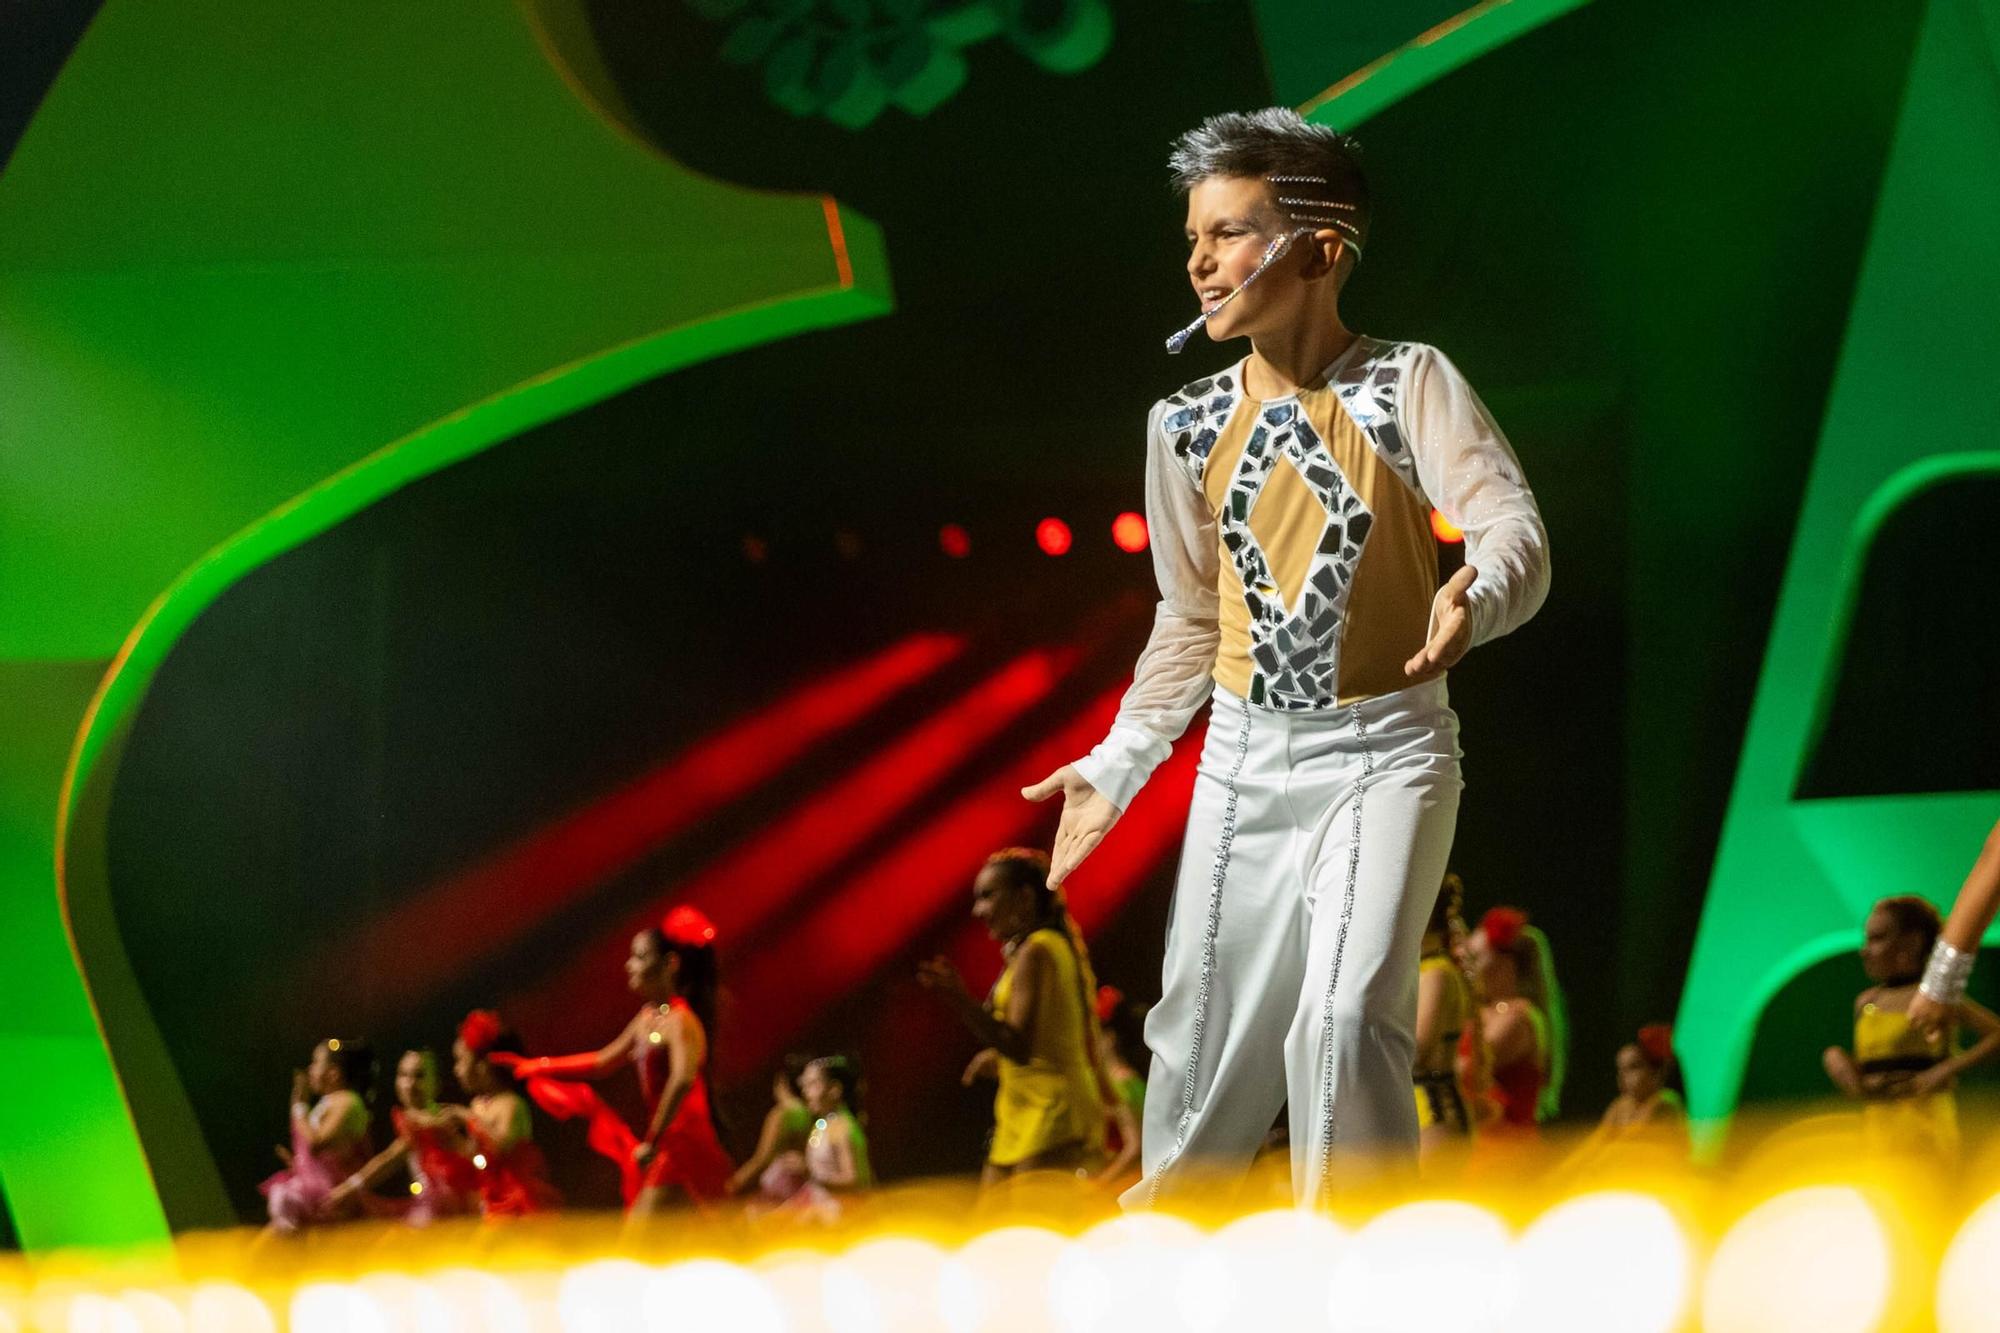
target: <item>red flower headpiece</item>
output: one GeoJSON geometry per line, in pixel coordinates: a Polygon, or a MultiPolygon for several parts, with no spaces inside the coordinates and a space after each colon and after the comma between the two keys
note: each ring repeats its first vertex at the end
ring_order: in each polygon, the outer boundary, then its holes
{"type": "Polygon", "coordinates": [[[716,928],[705,914],[691,905],[681,904],[672,908],[661,920],[660,929],[665,939],[671,944],[686,947],[703,947],[712,945],[716,938],[716,928]]]}
{"type": "Polygon", "coordinates": [[[504,1032],[505,1026],[499,1015],[492,1010],[474,1010],[467,1015],[458,1028],[458,1038],[475,1057],[483,1057],[504,1032]]]}
{"type": "Polygon", "coordinates": [[[1673,1060],[1673,1029],[1667,1024],[1652,1024],[1640,1028],[1637,1034],[1636,1045],[1654,1066],[1663,1068],[1673,1060]]]}
{"type": "Polygon", "coordinates": [[[1499,952],[1511,952],[1519,942],[1528,923],[1527,914],[1516,908],[1502,906],[1490,909],[1481,919],[1479,928],[1486,936],[1489,945],[1499,952]]]}
{"type": "Polygon", "coordinates": [[[1096,1015],[1100,1024],[1109,1024],[1126,998],[1120,989],[1110,985],[1101,985],[1096,995],[1096,1015]]]}

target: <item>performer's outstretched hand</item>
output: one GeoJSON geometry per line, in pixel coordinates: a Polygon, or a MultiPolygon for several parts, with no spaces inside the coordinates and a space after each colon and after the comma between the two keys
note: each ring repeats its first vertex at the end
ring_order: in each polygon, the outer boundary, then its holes
{"type": "Polygon", "coordinates": [[[1119,817],[1120,811],[1077,771],[1074,765],[1066,764],[1040,782],[1022,790],[1023,796],[1030,801],[1041,802],[1060,792],[1065,800],[1052,855],[1048,882],[1051,889],[1059,888],[1065,879],[1101,841],[1119,817]]]}
{"type": "Polygon", "coordinates": [[[1436,594],[1431,617],[1433,627],[1431,636],[1425,647],[1405,664],[1405,675],[1414,683],[1440,676],[1460,660],[1471,646],[1471,622],[1468,592],[1477,577],[1477,570],[1471,565],[1462,566],[1436,594]]]}

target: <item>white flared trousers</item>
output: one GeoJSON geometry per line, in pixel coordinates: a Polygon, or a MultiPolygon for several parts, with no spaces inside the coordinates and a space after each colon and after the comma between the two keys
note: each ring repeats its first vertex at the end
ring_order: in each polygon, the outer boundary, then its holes
{"type": "Polygon", "coordinates": [[[1294,1193],[1301,1205],[1318,1202],[1346,1159],[1414,1158],[1419,1136],[1411,1080],[1421,939],[1449,858],[1461,788],[1456,722],[1442,679],[1334,710],[1293,714],[1256,707],[1218,687],[1199,767],[1165,947],[1163,996],[1145,1024],[1152,1061],[1143,1121],[1141,1182],[1123,1197],[1127,1206],[1145,1206],[1232,1183],[1245,1173],[1283,1107],[1288,1107],[1294,1193]]]}

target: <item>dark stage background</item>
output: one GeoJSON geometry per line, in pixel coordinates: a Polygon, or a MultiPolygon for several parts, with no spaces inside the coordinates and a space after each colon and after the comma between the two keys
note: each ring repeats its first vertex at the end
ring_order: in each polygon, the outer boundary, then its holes
{"type": "MultiPolygon", "coordinates": [[[[646,134],[682,163],[748,185],[827,192],[879,222],[887,236],[900,307],[889,319],[758,349],[669,376],[429,478],[249,577],[206,612],[162,669],[126,750],[110,830],[119,926],[215,1153],[247,1218],[282,1124],[289,1070],[329,1033],[443,1047],[469,1005],[499,1005],[540,1051],[596,1045],[623,1023],[622,937],[665,905],[688,898],[729,920],[717,1066],[734,1149],[748,1150],[778,1056],[847,1049],[865,1063],[876,1166],[888,1178],[973,1168],[981,1154],[986,1098],[956,1083],[973,1045],[910,980],[917,958],[950,950],[985,982],[998,960],[965,923],[970,873],[990,849],[1052,832],[1011,790],[1088,745],[1143,639],[1152,595],[1149,562],[1110,546],[1110,518],[1138,504],[1146,405],[1242,349],[1162,357],[1158,340],[1187,317],[1178,204],[1162,184],[1165,144],[1206,113],[1273,101],[1251,10],[1241,3],[1120,3],[1110,55],[1082,76],[1047,75],[996,44],[974,50],[968,87],[924,121],[890,115],[860,134],[788,116],[715,52],[721,35],[680,5],[604,0],[592,10],[599,44],[646,134]],[[1051,560],[1031,537],[1044,514],[1071,524],[1076,548],[1051,560]],[[939,552],[943,523],[969,529],[969,559],[939,552]]],[[[1363,129],[1380,202],[1376,243],[1349,296],[1350,323],[1444,346],[1484,394],[1525,460],[1553,534],[1554,593],[1538,620],[1453,673],[1469,781],[1455,858],[1477,909],[1525,904],[1552,936],[1573,1012],[1572,1114],[1592,1116],[1611,1094],[1611,1051],[1636,1025],[1673,1011],[1883,154],[1915,11],[1839,6],[1801,16],[1604,2],[1403,103],[1363,129]],[[1660,50],[1710,69],[1692,92],[1660,50]],[[1750,67],[1775,42],[1796,59],[1750,67]]],[[[1988,492],[1883,541],[1842,696],[1808,780],[1830,793],[1952,786],[1993,766],[1992,624],[1958,623],[1971,642],[1948,663],[1905,647],[1930,621],[1895,617],[1977,563],[1988,492]],[[1886,682],[1971,700],[1967,738],[1940,767],[1875,702],[1886,682]]],[[[1075,891],[1103,979],[1153,999],[1186,759],[1147,791],[1075,891]]],[[[1752,1094],[1805,1092],[1860,980],[1828,967],[1805,978],[1795,1027],[1761,1037],[1752,1094]]],[[[613,1176],[550,1126],[561,1181],[579,1201],[610,1202],[613,1176]]]]}

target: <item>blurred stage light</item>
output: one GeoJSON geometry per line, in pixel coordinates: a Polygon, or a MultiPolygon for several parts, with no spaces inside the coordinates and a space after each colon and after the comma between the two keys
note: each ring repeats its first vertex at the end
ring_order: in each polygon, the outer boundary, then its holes
{"type": "Polygon", "coordinates": [[[1048,1276],[1049,1302],[1057,1328],[1067,1333],[1109,1333],[1136,1328],[1168,1333],[1202,1333],[1217,1326],[1226,1311],[1227,1292],[1215,1279],[1215,1261],[1199,1228],[1184,1220],[1158,1213],[1133,1213],[1101,1223],[1064,1247],[1048,1276]]]}
{"type": "Polygon", "coordinates": [[[938,535],[939,546],[943,553],[950,558],[959,559],[967,557],[971,550],[971,540],[968,530],[960,524],[950,523],[940,528],[938,535]]]}
{"type": "Polygon", "coordinates": [[[1960,1228],[1943,1257],[1938,1280],[1935,1311],[1938,1328],[1946,1333],[2000,1333],[2000,1196],[1996,1196],[1978,1209],[1960,1228]]]}
{"type": "Polygon", "coordinates": [[[1334,1273],[1330,1315],[1334,1326],[1343,1331],[1406,1329],[1418,1307],[1427,1326],[1469,1331],[1500,1327],[1500,1317],[1515,1303],[1516,1275],[1508,1230],[1497,1217],[1476,1205],[1454,1201],[1425,1201],[1402,1205],[1376,1217],[1355,1233],[1334,1273]]]}
{"type": "Polygon", "coordinates": [[[1730,1229],[1715,1253],[1704,1287],[1702,1317],[1707,1333],[1861,1333],[1878,1327],[1887,1308],[1893,1275],[1890,1242],[1880,1217],[1861,1192],[1848,1187],[1816,1186],[1783,1193],[1749,1212],[1730,1229]]]}
{"type": "Polygon", "coordinates": [[[1330,1317],[1333,1275],[1348,1238],[1342,1228],[1325,1216],[1292,1208],[1253,1214],[1228,1224],[1211,1239],[1209,1248],[1229,1275],[1233,1322],[1238,1327],[1293,1330],[1297,1333],[1316,1333],[1333,1327],[1330,1317]]]}
{"type": "Polygon", "coordinates": [[[1446,543],[1461,543],[1464,539],[1464,533],[1439,511],[1433,508],[1429,515],[1430,527],[1437,540],[1446,543]]]}
{"type": "Polygon", "coordinates": [[[1049,556],[1061,556],[1070,549],[1072,540],[1070,528],[1060,518],[1046,517],[1036,526],[1036,541],[1042,551],[1049,556]]]}
{"type": "Polygon", "coordinates": [[[1584,1195],[1555,1206],[1529,1226],[1516,1246],[1519,1299],[1510,1326],[1532,1327],[1547,1333],[1594,1333],[1612,1323],[1630,1333],[1666,1333],[1682,1326],[1691,1295],[1693,1256],[1691,1242],[1672,1213],[1658,1200],[1643,1194],[1618,1191],[1584,1195]]]}
{"type": "Polygon", "coordinates": [[[650,1277],[645,1285],[643,1328],[649,1333],[675,1333],[688,1329],[727,1329],[734,1333],[786,1333],[788,1322],[772,1286],[741,1266],[715,1259],[693,1259],[665,1266],[650,1277]]]}
{"type": "Polygon", "coordinates": [[[943,1326],[951,1333],[1014,1333],[1048,1326],[1049,1312],[1046,1298],[1036,1298],[1041,1289],[1032,1282],[1033,1275],[1049,1273],[1068,1244],[1058,1233],[1039,1227],[1008,1226],[976,1236],[945,1262],[939,1274],[938,1299],[943,1326]]]}
{"type": "Polygon", "coordinates": [[[1122,551],[1133,553],[1144,551],[1148,544],[1148,528],[1143,516],[1135,512],[1128,511],[1120,514],[1114,519],[1112,526],[1112,537],[1115,545],[1122,551]]]}
{"type": "Polygon", "coordinates": [[[866,1241],[826,1264],[823,1275],[824,1318],[832,1333],[924,1333],[938,1325],[937,1306],[944,1256],[938,1246],[915,1239],[893,1236],[866,1241]]]}

